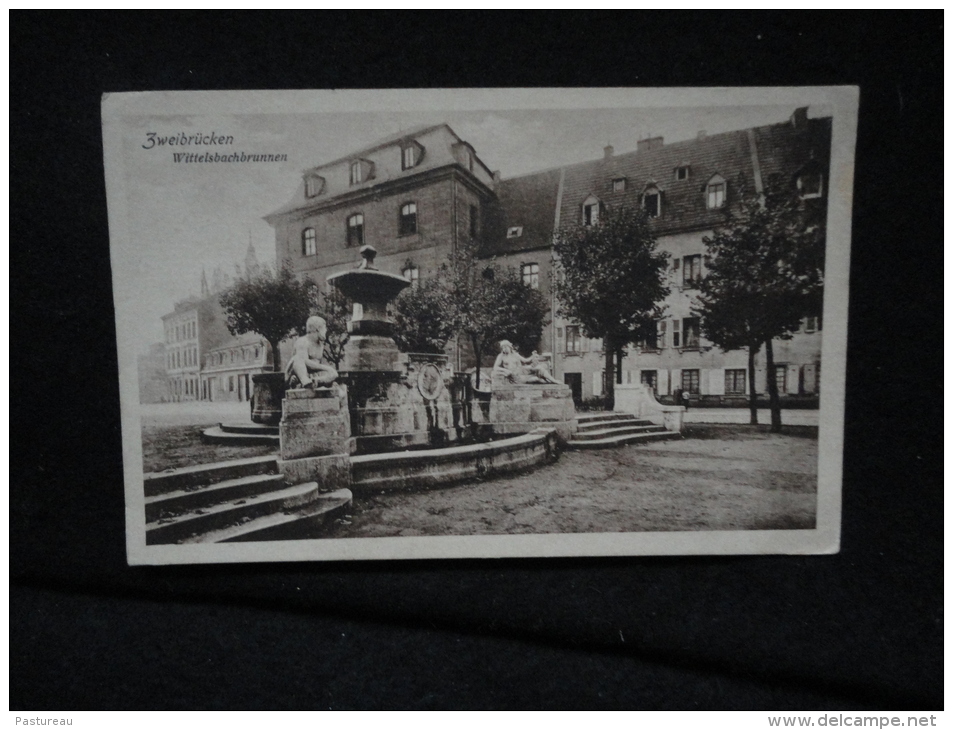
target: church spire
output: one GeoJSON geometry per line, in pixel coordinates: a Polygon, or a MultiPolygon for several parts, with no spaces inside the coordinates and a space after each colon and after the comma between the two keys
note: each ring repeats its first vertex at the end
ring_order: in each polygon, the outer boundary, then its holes
{"type": "Polygon", "coordinates": [[[210,291],[209,286],[204,267],[203,266],[201,277],[201,297],[204,298],[210,296],[210,291]]]}
{"type": "Polygon", "coordinates": [[[249,230],[249,242],[244,261],[245,273],[245,277],[252,277],[259,273],[260,267],[254,247],[251,240],[251,234],[249,230]]]}

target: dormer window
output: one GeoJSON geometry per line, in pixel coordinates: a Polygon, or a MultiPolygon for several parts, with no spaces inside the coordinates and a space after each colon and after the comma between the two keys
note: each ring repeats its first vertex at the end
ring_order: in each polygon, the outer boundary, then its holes
{"type": "Polygon", "coordinates": [[[324,190],[325,181],[323,177],[316,175],[309,175],[305,177],[305,194],[307,198],[312,198],[321,194],[324,190]]]}
{"type": "Polygon", "coordinates": [[[604,207],[601,201],[600,201],[592,195],[583,202],[583,226],[593,226],[598,224],[600,217],[604,211],[604,207]]]}
{"type": "Polygon", "coordinates": [[[690,176],[690,168],[686,163],[675,168],[675,180],[680,181],[688,180],[690,176]]]}
{"type": "Polygon", "coordinates": [[[350,164],[350,169],[349,180],[351,185],[359,184],[373,178],[373,163],[367,160],[354,160],[350,164]]]}
{"type": "Polygon", "coordinates": [[[523,231],[523,226],[512,226],[507,229],[506,236],[509,239],[513,238],[517,238],[521,236],[523,231]]]}
{"type": "Polygon", "coordinates": [[[420,163],[423,157],[424,148],[420,144],[415,141],[404,142],[401,151],[402,170],[406,170],[415,167],[420,163]]]}
{"type": "Polygon", "coordinates": [[[624,177],[620,177],[612,180],[612,192],[625,192],[627,185],[627,179],[624,177]]]}
{"type": "Polygon", "coordinates": [[[706,187],[706,204],[708,209],[716,209],[721,208],[725,205],[726,199],[726,182],[724,178],[719,175],[715,175],[709,181],[706,187]]]}
{"type": "Polygon", "coordinates": [[[823,176],[818,172],[805,172],[798,176],[796,182],[800,199],[820,198],[823,193],[823,176]]]}
{"type": "Polygon", "coordinates": [[[645,189],[643,196],[643,206],[646,212],[649,217],[659,217],[661,214],[661,192],[656,186],[651,186],[645,189]]]}

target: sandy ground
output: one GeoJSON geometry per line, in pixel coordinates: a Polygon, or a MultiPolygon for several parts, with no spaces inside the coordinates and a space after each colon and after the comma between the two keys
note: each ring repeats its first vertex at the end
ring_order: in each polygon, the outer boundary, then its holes
{"type": "Polygon", "coordinates": [[[814,429],[803,429],[801,434],[770,434],[765,427],[703,426],[687,428],[685,440],[596,451],[564,452],[557,463],[521,476],[424,492],[383,494],[357,499],[350,515],[334,523],[329,537],[361,537],[590,532],[769,529],[809,529],[815,524],[817,443],[814,429]]]}

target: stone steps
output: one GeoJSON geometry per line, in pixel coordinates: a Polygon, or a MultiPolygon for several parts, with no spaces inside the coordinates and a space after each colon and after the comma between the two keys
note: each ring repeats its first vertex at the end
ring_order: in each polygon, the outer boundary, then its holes
{"type": "Polygon", "coordinates": [[[570,449],[591,449],[608,448],[621,445],[680,438],[680,433],[667,430],[662,426],[626,413],[613,412],[605,413],[582,414],[577,417],[578,425],[577,432],[567,445],[570,449]]]}
{"type": "Polygon", "coordinates": [[[588,440],[580,440],[574,439],[568,442],[567,447],[573,449],[594,449],[609,448],[622,445],[681,438],[681,434],[658,426],[658,430],[636,433],[609,435],[598,439],[588,440]]]}
{"type": "Polygon", "coordinates": [[[326,524],[340,516],[346,514],[353,502],[352,492],[346,488],[320,495],[309,505],[292,513],[284,512],[275,512],[228,527],[212,531],[196,537],[184,540],[183,543],[231,542],[301,539],[314,539],[326,524]]]}
{"type": "Polygon", "coordinates": [[[617,428],[633,426],[653,426],[657,425],[650,421],[631,416],[607,420],[583,421],[578,423],[578,432],[588,432],[611,428],[617,428]]]}
{"type": "Polygon", "coordinates": [[[278,489],[285,485],[283,476],[279,474],[265,474],[235,478],[197,488],[188,489],[147,497],[145,501],[146,521],[150,523],[163,519],[169,519],[188,512],[213,506],[225,502],[258,497],[265,493],[278,489]]]}
{"type": "Polygon", "coordinates": [[[242,477],[278,473],[277,456],[265,456],[233,460],[229,461],[185,467],[158,472],[144,474],[144,488],[146,497],[191,489],[242,477]]]}
{"type": "Polygon", "coordinates": [[[279,442],[279,427],[253,423],[223,423],[218,426],[206,429],[201,436],[203,443],[211,444],[244,446],[245,445],[272,445],[278,448],[279,442]]]}
{"type": "Polygon", "coordinates": [[[619,436],[632,434],[649,433],[664,431],[664,427],[649,423],[639,423],[635,423],[618,426],[597,428],[586,430],[581,429],[574,435],[573,440],[578,441],[586,441],[597,440],[613,436],[619,436]]]}
{"type": "Polygon", "coordinates": [[[289,486],[241,499],[232,499],[204,508],[196,509],[171,518],[163,518],[146,525],[146,543],[150,545],[177,543],[193,539],[200,539],[211,532],[246,523],[261,517],[283,512],[296,512],[301,508],[314,502],[319,498],[319,487],[315,481],[289,486]]]}

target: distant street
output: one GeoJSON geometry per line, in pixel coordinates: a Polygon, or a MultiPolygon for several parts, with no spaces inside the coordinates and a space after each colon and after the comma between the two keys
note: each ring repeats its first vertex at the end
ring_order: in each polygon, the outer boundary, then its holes
{"type": "Polygon", "coordinates": [[[225,421],[250,422],[250,407],[248,402],[213,402],[193,401],[189,402],[150,404],[141,404],[140,411],[143,427],[160,426],[171,426],[212,425],[225,421]]]}
{"type": "MultiPolygon", "coordinates": [[[[726,408],[718,409],[689,407],[685,415],[684,423],[749,424],[750,412],[747,408],[726,408]]],[[[788,410],[784,409],[781,413],[782,425],[813,426],[818,426],[819,420],[819,410],[800,409],[788,410]]],[[[758,409],[758,424],[770,424],[770,409],[758,409]]]]}

